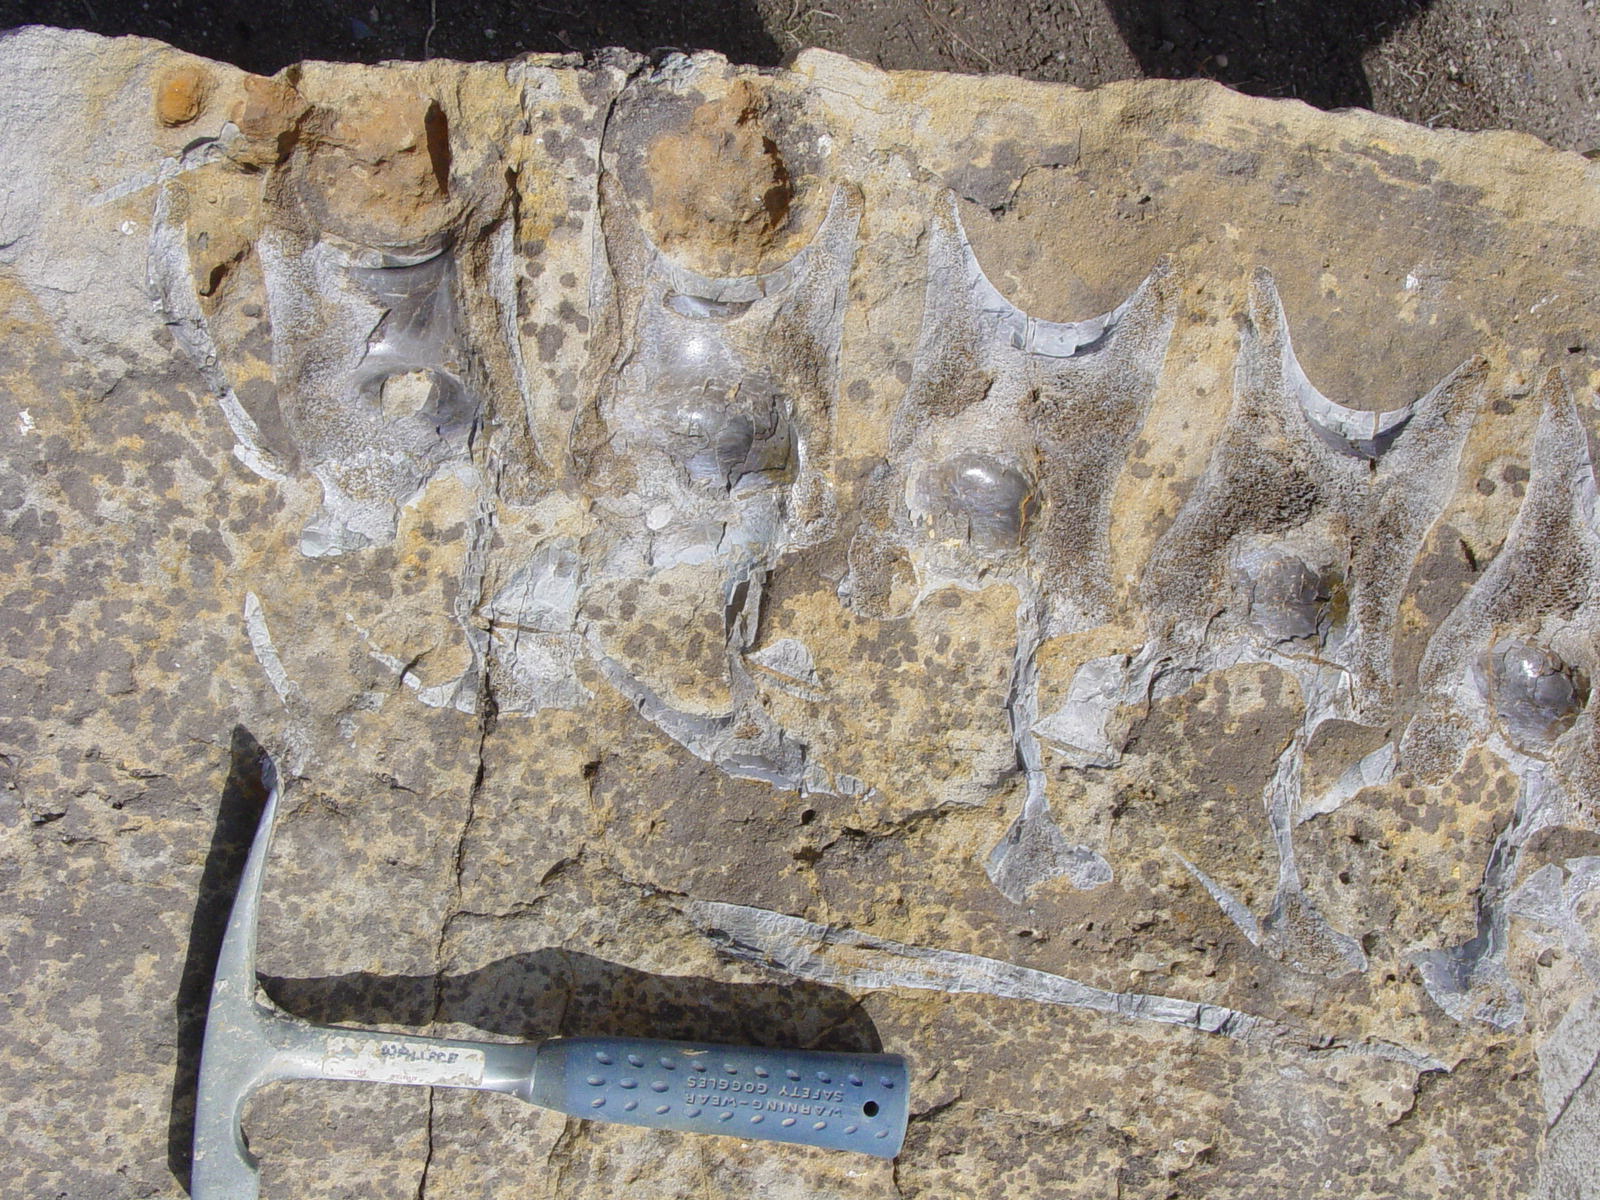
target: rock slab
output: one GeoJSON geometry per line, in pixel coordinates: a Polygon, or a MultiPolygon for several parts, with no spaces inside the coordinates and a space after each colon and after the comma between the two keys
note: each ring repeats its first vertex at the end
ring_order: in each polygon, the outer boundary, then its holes
{"type": "Polygon", "coordinates": [[[0,580],[0,921],[7,1034],[0,1042],[1,1143],[19,1194],[92,1198],[181,1194],[206,975],[264,746],[289,782],[262,918],[263,986],[285,1009],[318,1020],[482,1038],[610,1034],[902,1052],[913,1061],[914,1121],[897,1162],[576,1122],[483,1094],[330,1084],[267,1088],[246,1118],[269,1196],[525,1195],[1505,1197],[1595,1195],[1600,759],[1590,687],[1600,663],[1600,533],[1593,450],[1600,368],[1600,167],[1517,134],[1443,134],[1364,114],[1248,99],[1206,83],[1130,83],[1086,91],[1008,79],[883,72],[819,51],[765,73],[709,56],[295,66],[268,80],[148,42],[28,28],[0,39],[0,429],[0,580]]]}

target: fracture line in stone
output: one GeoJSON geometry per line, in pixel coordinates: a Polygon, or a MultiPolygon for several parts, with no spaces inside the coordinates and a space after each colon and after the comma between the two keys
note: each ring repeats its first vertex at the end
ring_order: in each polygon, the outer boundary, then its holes
{"type": "MultiPolygon", "coordinates": [[[[496,487],[491,483],[475,488],[478,497],[466,531],[467,546],[462,573],[451,606],[451,616],[465,639],[471,657],[468,666],[456,677],[427,686],[406,661],[377,647],[369,631],[349,618],[358,635],[367,645],[369,658],[396,673],[402,683],[414,693],[420,703],[432,708],[451,708],[470,715],[479,711],[481,687],[492,686],[492,677],[487,675],[490,649],[497,641],[504,642],[505,634],[497,625],[491,603],[483,602],[489,548],[495,524],[496,487]],[[485,622],[476,619],[480,611],[488,618],[485,622]]],[[[557,688],[567,681],[583,699],[588,696],[574,678],[556,681],[557,688]]],[[[484,473],[492,480],[497,472],[492,455],[484,473]]],[[[514,649],[519,627],[512,625],[509,630],[514,649]]],[[[545,666],[551,663],[551,655],[541,655],[545,666]]],[[[508,711],[517,711],[508,704],[508,711]]]]}
{"type": "Polygon", "coordinates": [[[453,684],[452,703],[460,712],[474,713],[479,710],[481,693],[486,684],[492,629],[481,628],[474,616],[484,603],[489,553],[497,517],[496,508],[498,497],[498,464],[492,453],[485,466],[486,482],[480,490],[468,528],[468,546],[460,583],[452,602],[452,614],[471,651],[471,662],[466,672],[453,684]]]}
{"type": "MultiPolygon", "coordinates": [[[[1562,1018],[1537,1047],[1541,1093],[1546,1116],[1546,1133],[1552,1132],[1569,1112],[1573,1104],[1600,1071],[1600,991],[1592,991],[1571,1004],[1562,1018]]],[[[1578,860],[1593,863],[1596,859],[1578,860]]]]}
{"type": "Polygon", "coordinates": [[[978,955],[909,945],[845,929],[834,928],[764,909],[712,901],[689,900],[681,903],[685,914],[721,940],[730,956],[823,984],[868,990],[897,988],[986,995],[1090,1010],[1125,1018],[1193,1029],[1263,1048],[1380,1057],[1424,1071],[1448,1069],[1438,1059],[1386,1043],[1360,1043],[1323,1050],[1326,1041],[1288,1025],[1230,1008],[1153,994],[1112,992],[1065,977],[978,955]]]}

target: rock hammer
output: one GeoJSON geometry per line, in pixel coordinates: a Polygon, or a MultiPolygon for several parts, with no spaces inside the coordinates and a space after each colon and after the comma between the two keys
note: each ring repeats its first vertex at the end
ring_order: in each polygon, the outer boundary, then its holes
{"type": "Polygon", "coordinates": [[[539,1043],[500,1043],[418,1036],[310,1023],[278,1009],[260,990],[254,967],[259,903],[280,793],[277,770],[269,758],[261,764],[268,793],[222,942],[206,1021],[196,1104],[192,1185],[193,1200],[254,1200],[259,1194],[259,1164],[246,1145],[241,1118],[248,1096],[266,1083],[302,1079],[330,1079],[496,1091],[582,1119],[807,1145],[893,1158],[902,1146],[909,1112],[907,1063],[899,1055],[768,1049],[621,1037],[556,1038],[539,1043]]]}

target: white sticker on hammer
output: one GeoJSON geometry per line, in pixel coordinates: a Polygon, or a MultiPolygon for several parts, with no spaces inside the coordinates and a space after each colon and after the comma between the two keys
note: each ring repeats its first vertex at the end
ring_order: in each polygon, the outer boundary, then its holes
{"type": "Polygon", "coordinates": [[[384,1040],[334,1036],[326,1042],[322,1065],[324,1077],[401,1084],[473,1087],[481,1086],[485,1069],[485,1053],[479,1050],[397,1038],[384,1040]]]}

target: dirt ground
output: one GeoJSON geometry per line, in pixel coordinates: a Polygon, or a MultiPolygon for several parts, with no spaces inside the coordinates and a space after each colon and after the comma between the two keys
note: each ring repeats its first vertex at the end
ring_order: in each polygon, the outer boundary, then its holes
{"type": "Polygon", "coordinates": [[[1360,106],[1440,128],[1519,128],[1561,147],[1586,152],[1600,149],[1600,0],[745,0],[376,0],[0,0],[0,28],[33,22],[149,36],[266,74],[302,58],[362,61],[437,56],[474,60],[507,58],[528,51],[587,51],[618,44],[649,54],[674,49],[715,49],[736,60],[771,66],[803,47],[820,46],[888,67],[997,72],[1088,86],[1128,77],[1211,77],[1248,93],[1301,99],[1322,107],[1360,106]]]}

